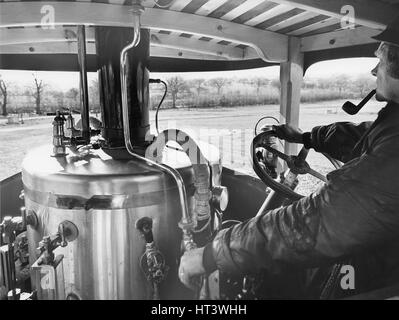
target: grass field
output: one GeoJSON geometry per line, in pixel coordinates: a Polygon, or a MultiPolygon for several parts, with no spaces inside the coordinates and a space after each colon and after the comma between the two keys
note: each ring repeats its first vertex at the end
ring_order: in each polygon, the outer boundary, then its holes
{"type": "MultiPolygon", "coordinates": [[[[179,128],[196,137],[214,144],[223,149],[222,156],[224,165],[247,174],[254,175],[249,159],[249,148],[253,135],[253,128],[259,118],[266,116],[279,117],[279,107],[275,105],[255,106],[190,110],[184,109],[175,109],[161,110],[159,117],[160,131],[169,128],[179,128]]],[[[34,124],[24,125],[0,125],[0,180],[20,171],[23,158],[30,149],[43,144],[51,144],[52,136],[51,117],[34,124]]],[[[371,102],[356,116],[346,115],[340,108],[344,101],[332,101],[310,104],[302,104],[300,114],[300,128],[305,131],[309,130],[314,126],[341,121],[361,122],[376,119],[378,110],[384,105],[376,102],[371,102]]],[[[308,158],[312,167],[325,173],[333,168],[325,158],[311,151],[308,158]]],[[[316,183],[314,179],[304,178],[305,184],[312,185],[316,183]]],[[[154,112],[150,111],[151,128],[154,129],[154,112]]]]}

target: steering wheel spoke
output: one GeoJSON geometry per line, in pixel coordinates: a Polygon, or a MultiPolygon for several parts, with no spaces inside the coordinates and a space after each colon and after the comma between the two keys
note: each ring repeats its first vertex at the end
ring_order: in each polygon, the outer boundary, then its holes
{"type": "Polygon", "coordinates": [[[307,173],[315,177],[324,182],[327,182],[327,178],[325,176],[311,168],[309,168],[307,173]]]}
{"type": "Polygon", "coordinates": [[[287,155],[273,148],[266,145],[262,146],[268,151],[285,161],[286,161],[286,162],[290,160],[290,156],[287,155]]]}

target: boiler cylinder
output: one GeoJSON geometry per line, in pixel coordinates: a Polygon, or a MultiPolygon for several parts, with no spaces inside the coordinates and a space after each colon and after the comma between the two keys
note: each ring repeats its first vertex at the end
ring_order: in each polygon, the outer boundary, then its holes
{"type": "MultiPolygon", "coordinates": [[[[27,211],[35,212],[39,223],[34,227],[28,225],[28,238],[31,264],[38,258],[36,250],[42,237],[54,233],[61,222],[67,220],[75,224],[78,230],[78,238],[63,248],[57,248],[55,252],[64,255],[63,263],[66,297],[82,299],[151,299],[151,285],[147,280],[139,263],[145,249],[145,243],[140,233],[135,227],[136,221],[144,216],[152,219],[154,239],[156,244],[163,255],[169,268],[168,274],[160,286],[160,299],[183,299],[192,297],[191,293],[184,288],[177,278],[177,270],[180,257],[181,231],[177,225],[182,216],[177,188],[174,179],[155,168],[132,160],[114,160],[102,151],[98,150],[85,155],[76,155],[71,153],[65,157],[51,157],[52,147],[46,146],[31,152],[24,160],[22,173],[27,211]]],[[[192,167],[183,159],[173,165],[182,175],[187,191],[189,210],[193,210],[194,179],[192,167]]]]}

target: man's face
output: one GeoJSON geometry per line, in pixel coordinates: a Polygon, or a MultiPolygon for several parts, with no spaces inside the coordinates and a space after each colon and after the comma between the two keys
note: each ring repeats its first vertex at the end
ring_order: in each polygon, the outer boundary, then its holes
{"type": "Polygon", "coordinates": [[[392,101],[399,102],[399,79],[396,79],[390,76],[388,72],[387,56],[388,52],[386,43],[382,43],[378,49],[375,53],[376,57],[379,58],[379,62],[375,68],[371,71],[372,75],[376,76],[377,91],[376,96],[377,101],[392,101]]]}

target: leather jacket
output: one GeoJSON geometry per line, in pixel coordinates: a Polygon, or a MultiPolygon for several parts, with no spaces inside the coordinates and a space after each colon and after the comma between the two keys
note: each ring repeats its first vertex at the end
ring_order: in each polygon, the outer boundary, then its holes
{"type": "MultiPolygon", "coordinates": [[[[219,232],[211,243],[205,247],[203,258],[204,267],[208,272],[217,269],[232,275],[239,275],[263,272],[277,275],[288,267],[298,270],[309,270],[325,266],[330,266],[349,257],[354,268],[356,277],[356,289],[354,294],[389,285],[399,280],[399,104],[390,103],[378,113],[376,121],[357,124],[345,122],[316,127],[310,132],[310,144],[316,151],[325,153],[345,163],[340,169],[333,171],[327,175],[328,182],[315,192],[287,206],[263,212],[251,219],[219,232]]],[[[319,297],[322,284],[314,284],[308,291],[312,293],[311,297],[319,297]]]]}

